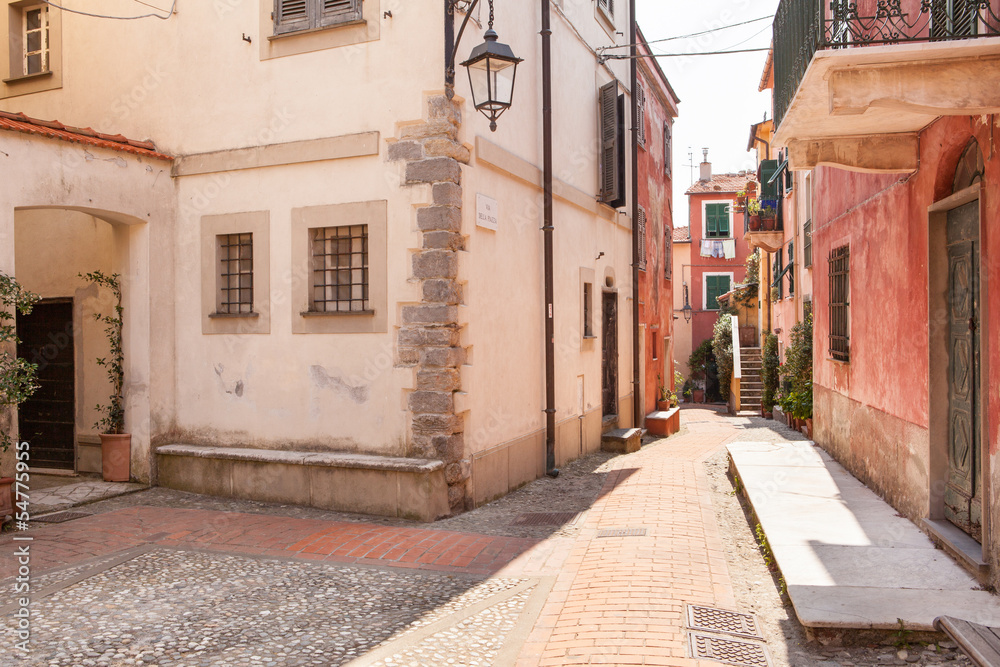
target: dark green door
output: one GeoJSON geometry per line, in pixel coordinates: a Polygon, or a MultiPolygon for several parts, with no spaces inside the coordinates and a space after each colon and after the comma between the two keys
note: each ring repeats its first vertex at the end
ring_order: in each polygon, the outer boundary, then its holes
{"type": "Polygon", "coordinates": [[[981,469],[980,412],[978,391],[980,366],[979,306],[979,204],[978,200],[948,212],[947,228],[949,271],[949,383],[948,474],[945,492],[945,515],[948,520],[981,542],[981,469]]]}
{"type": "Polygon", "coordinates": [[[18,408],[19,439],[30,443],[30,465],[35,468],[74,469],[75,457],[75,398],[74,345],[72,319],[73,304],[71,300],[38,302],[28,316],[18,315],[16,323],[18,337],[22,340],[17,349],[18,355],[38,365],[37,375],[39,388],[30,399],[18,408]]]}

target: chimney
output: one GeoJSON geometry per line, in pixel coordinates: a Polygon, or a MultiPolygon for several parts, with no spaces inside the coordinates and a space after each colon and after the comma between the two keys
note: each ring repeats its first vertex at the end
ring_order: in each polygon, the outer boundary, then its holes
{"type": "Polygon", "coordinates": [[[703,148],[704,159],[700,166],[700,180],[706,182],[712,180],[712,169],[711,164],[708,160],[708,148],[703,148]]]}

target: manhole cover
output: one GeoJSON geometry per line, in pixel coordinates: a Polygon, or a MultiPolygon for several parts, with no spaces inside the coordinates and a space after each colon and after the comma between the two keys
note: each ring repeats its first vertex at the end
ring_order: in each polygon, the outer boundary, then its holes
{"type": "Polygon", "coordinates": [[[753,615],[721,609],[697,605],[688,605],[688,627],[694,630],[702,630],[712,632],[719,632],[754,637],[762,639],[756,620],[753,615]]]}
{"type": "Polygon", "coordinates": [[[598,531],[597,536],[599,538],[626,537],[633,536],[646,536],[646,528],[621,528],[619,529],[602,529],[598,531]]]}
{"type": "Polygon", "coordinates": [[[40,523],[60,523],[89,516],[92,514],[77,512],[63,512],[39,517],[32,517],[30,521],[40,523]]]}
{"type": "Polygon", "coordinates": [[[768,652],[762,644],[698,633],[690,633],[690,645],[693,658],[711,660],[741,667],[770,667],[768,652]]]}
{"type": "Polygon", "coordinates": [[[564,512],[560,513],[528,513],[519,515],[510,525],[523,526],[559,526],[574,523],[579,516],[579,513],[571,512],[564,512]]]}

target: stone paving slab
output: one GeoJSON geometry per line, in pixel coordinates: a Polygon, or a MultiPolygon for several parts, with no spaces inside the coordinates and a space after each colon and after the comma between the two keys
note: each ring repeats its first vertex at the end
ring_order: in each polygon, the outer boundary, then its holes
{"type": "Polygon", "coordinates": [[[101,500],[139,491],[148,488],[145,484],[122,482],[105,482],[99,479],[88,479],[82,481],[39,489],[30,489],[28,494],[32,515],[39,515],[101,500]]]}
{"type": "Polygon", "coordinates": [[[798,618],[807,627],[898,630],[900,618],[908,629],[933,631],[933,619],[943,613],[991,625],[1000,624],[1000,604],[997,597],[979,589],[978,582],[908,520],[902,516],[811,442],[758,443],[737,442],[727,445],[730,457],[784,578],[798,618]]]}

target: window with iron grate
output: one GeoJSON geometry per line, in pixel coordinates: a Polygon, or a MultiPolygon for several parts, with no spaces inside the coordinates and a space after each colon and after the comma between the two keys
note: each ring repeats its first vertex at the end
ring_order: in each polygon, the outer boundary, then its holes
{"type": "Polygon", "coordinates": [[[367,225],[347,225],[310,229],[312,276],[310,311],[329,313],[365,313],[370,311],[369,294],[369,254],[367,225]]]}
{"type": "Polygon", "coordinates": [[[638,265],[640,270],[645,270],[646,266],[647,226],[646,214],[644,209],[640,206],[638,210],[636,229],[636,233],[638,236],[638,265]]]}
{"type": "Polygon", "coordinates": [[[833,359],[846,362],[850,361],[850,281],[849,246],[841,246],[831,251],[828,259],[829,267],[829,288],[830,292],[829,303],[830,320],[829,343],[830,355],[833,359]]]}
{"type": "Polygon", "coordinates": [[[218,280],[218,288],[217,313],[227,315],[253,315],[253,233],[217,234],[218,280]]]}

